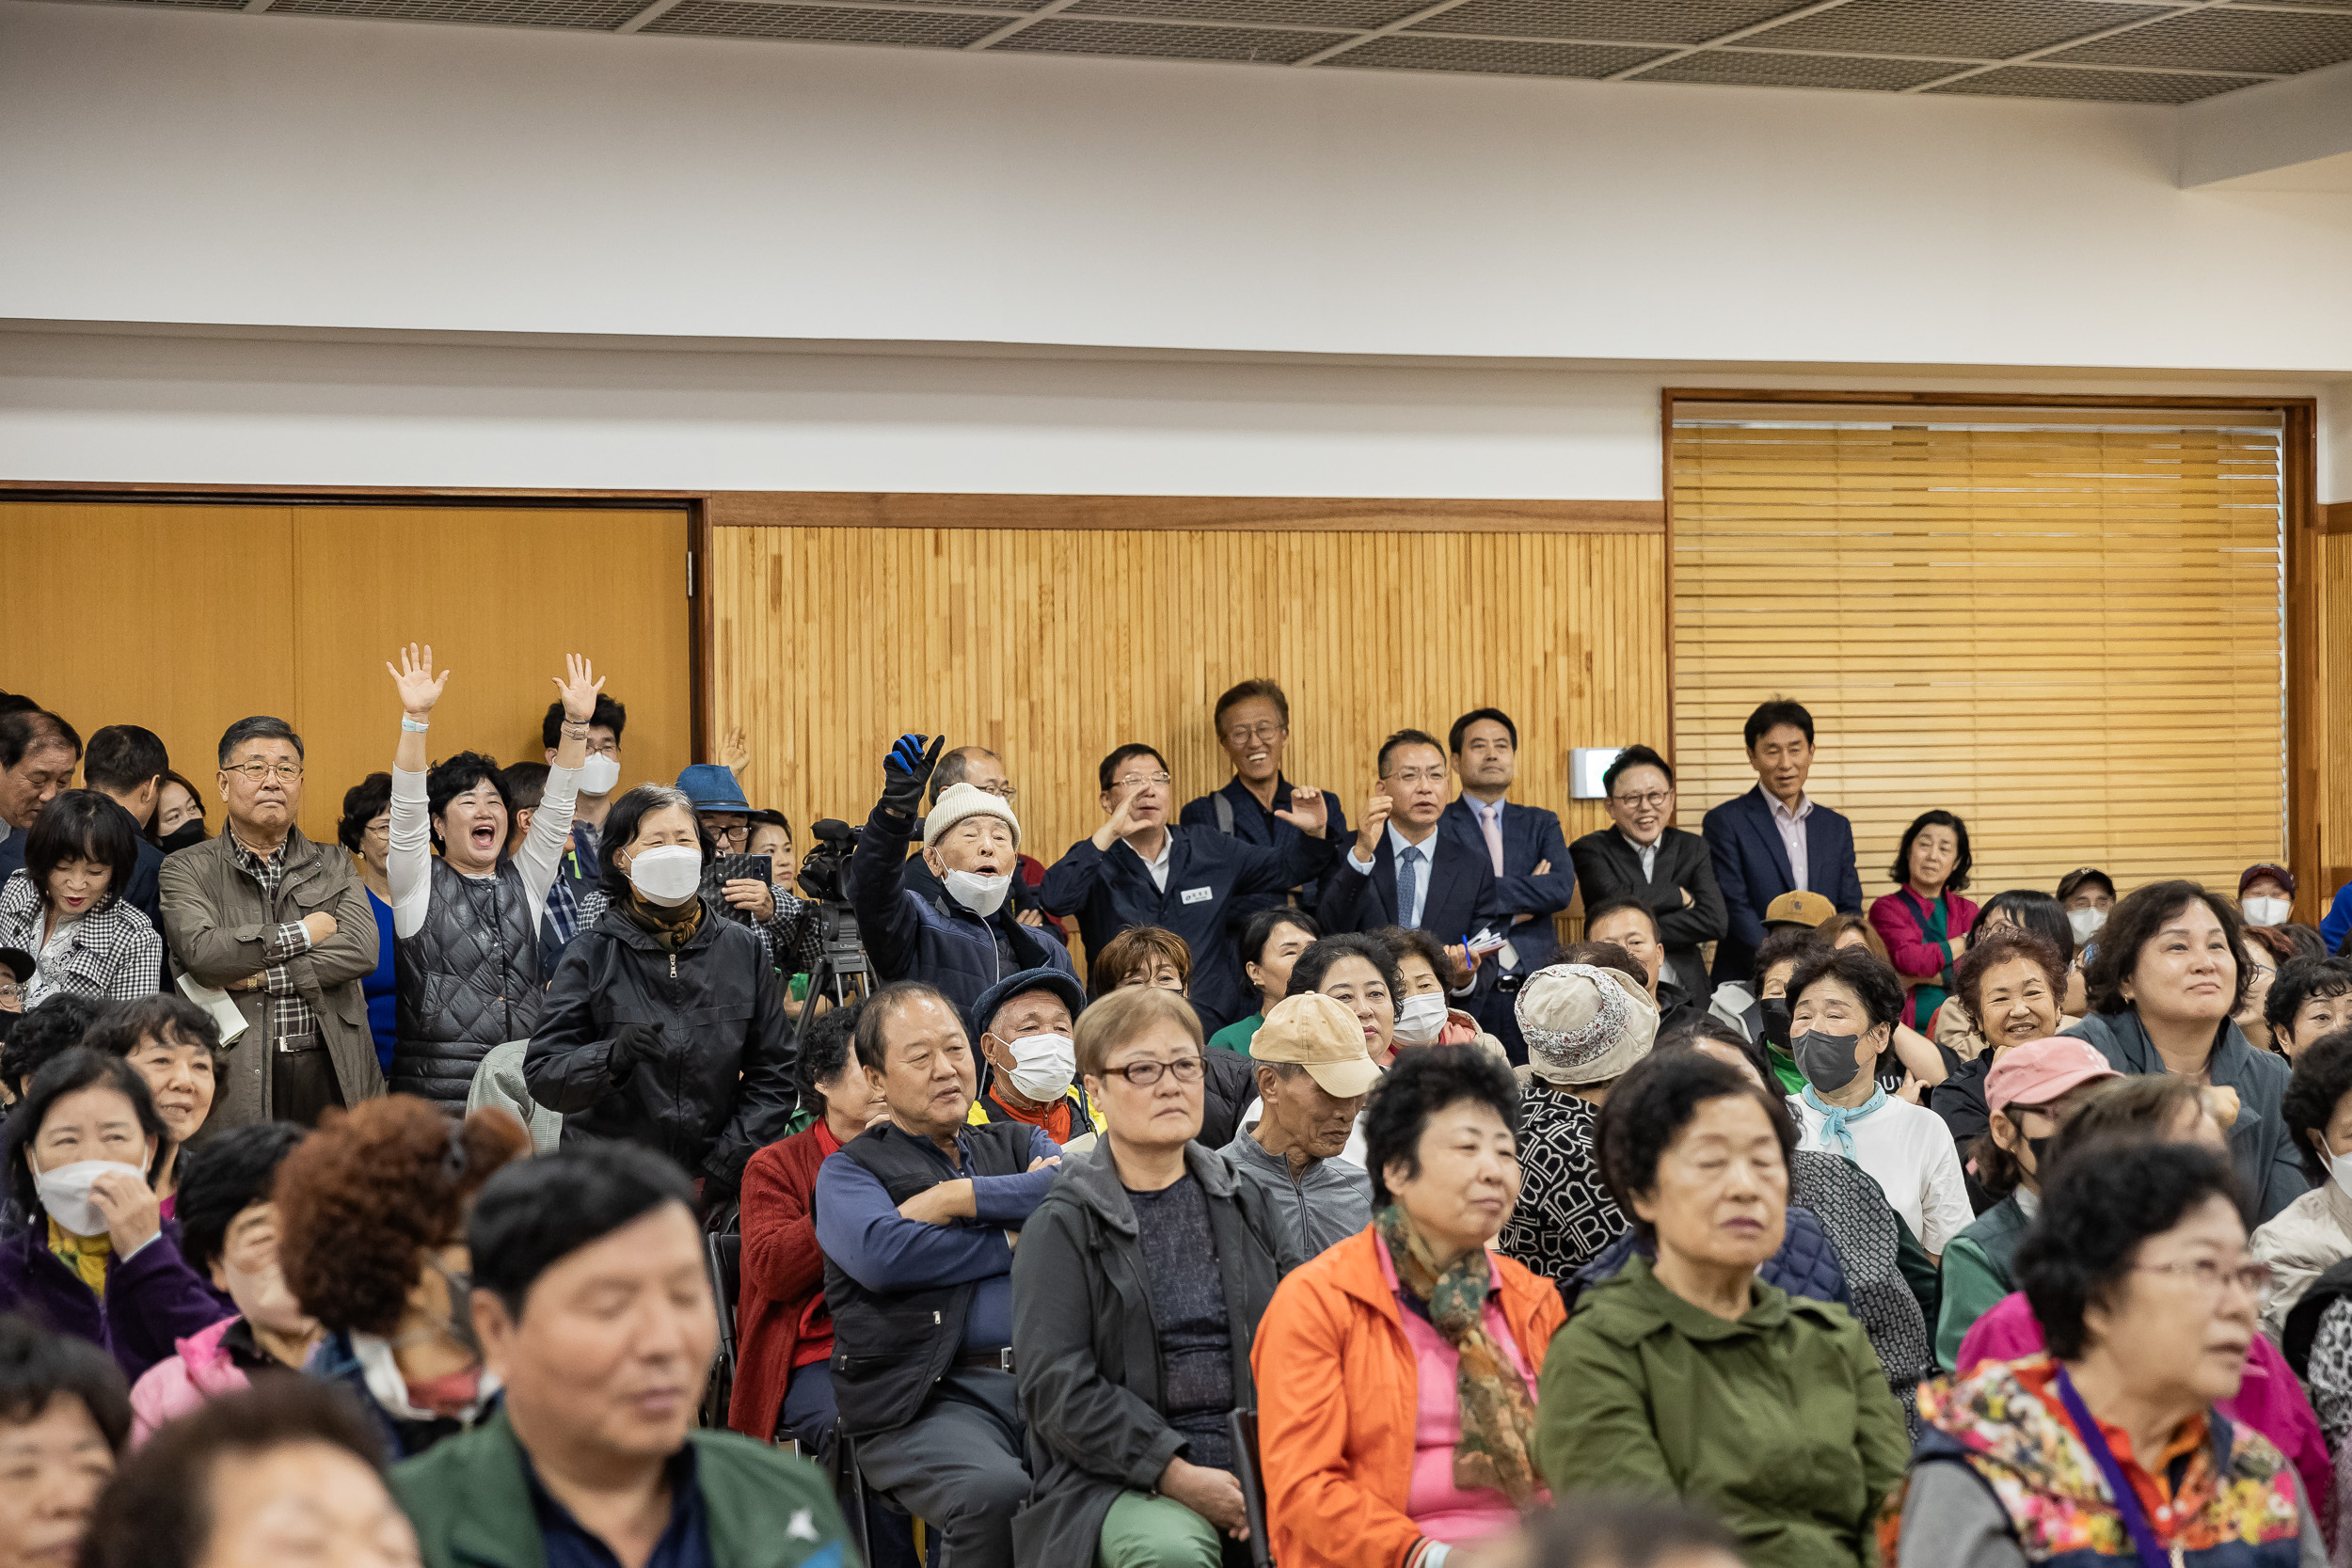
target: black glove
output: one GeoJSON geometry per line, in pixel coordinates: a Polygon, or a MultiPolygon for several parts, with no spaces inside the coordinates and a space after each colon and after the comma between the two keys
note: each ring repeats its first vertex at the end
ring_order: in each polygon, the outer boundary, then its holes
{"type": "Polygon", "coordinates": [[[880,804],[886,810],[910,820],[920,814],[922,798],[944,746],[944,735],[931,737],[928,752],[922,750],[926,736],[912,733],[901,736],[885,759],[885,783],[880,804]]]}
{"type": "Polygon", "coordinates": [[[621,1027],[609,1049],[609,1070],[615,1083],[625,1079],[637,1064],[657,1062],[664,1053],[663,1024],[657,1022],[652,1024],[628,1024],[621,1027]]]}

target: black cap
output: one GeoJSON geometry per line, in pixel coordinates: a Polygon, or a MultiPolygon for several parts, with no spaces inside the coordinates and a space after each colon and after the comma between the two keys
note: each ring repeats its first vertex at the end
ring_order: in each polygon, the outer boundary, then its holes
{"type": "Polygon", "coordinates": [[[19,984],[28,981],[35,972],[36,962],[32,955],[24,950],[0,946],[0,965],[5,965],[12,974],[19,984]]]}
{"type": "Polygon", "coordinates": [[[1033,990],[1049,990],[1064,1001],[1074,1022],[1086,1004],[1085,990],[1075,976],[1055,968],[1040,967],[1017,973],[997,981],[977,999],[967,1013],[968,1030],[976,1045],[997,1011],[1010,998],[1033,990]]]}
{"type": "Polygon", "coordinates": [[[2113,881],[2105,872],[2094,867],[2086,866],[2068,872],[2058,882],[2056,896],[2062,902],[2086,882],[2095,882],[2104,887],[2110,899],[2117,897],[2117,890],[2113,881]]]}

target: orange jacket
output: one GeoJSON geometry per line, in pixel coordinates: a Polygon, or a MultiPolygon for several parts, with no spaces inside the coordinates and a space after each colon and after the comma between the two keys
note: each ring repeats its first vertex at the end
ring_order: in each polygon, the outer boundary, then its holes
{"type": "MultiPolygon", "coordinates": [[[[1406,1568],[1422,1537],[1405,1509],[1416,1444],[1417,1368],[1376,1249],[1380,1243],[1369,1227],[1291,1273],[1278,1289],[1261,1323],[1250,1355],[1258,1392],[1260,1449],[1273,1556],[1287,1568],[1406,1568]]],[[[1502,1312],[1529,1368],[1541,1368],[1549,1340],[1565,1318],[1553,1283],[1490,1251],[1489,1261],[1502,1312]]]]}

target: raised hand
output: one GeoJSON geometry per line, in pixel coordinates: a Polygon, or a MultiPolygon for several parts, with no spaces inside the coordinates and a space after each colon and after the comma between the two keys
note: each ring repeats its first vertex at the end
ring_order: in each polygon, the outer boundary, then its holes
{"type": "Polygon", "coordinates": [[[99,1175],[90,1187],[90,1200],[106,1223],[117,1259],[129,1254],[157,1233],[161,1224],[159,1199],[143,1176],[137,1171],[126,1166],[99,1175]]]}
{"type": "Polygon", "coordinates": [[[1320,790],[1310,786],[1294,786],[1292,792],[1292,807],[1273,813],[1277,817],[1298,828],[1309,837],[1322,837],[1328,821],[1328,807],[1320,790]]]}
{"type": "Polygon", "coordinates": [[[399,653],[399,665],[387,661],[386,668],[394,679],[404,712],[409,717],[421,720],[428,716],[437,703],[453,672],[445,669],[437,677],[434,672],[432,647],[412,643],[399,653]]]}
{"type": "Polygon", "coordinates": [[[739,723],[729,727],[723,738],[719,759],[740,782],[748,772],[753,760],[745,729],[739,723]]]}
{"type": "Polygon", "coordinates": [[[1364,860],[1375,860],[1393,806],[1393,801],[1381,783],[1376,781],[1367,803],[1363,820],[1358,829],[1357,851],[1364,860]]]}
{"type": "Polygon", "coordinates": [[[1140,830],[1132,813],[1132,806],[1143,786],[1116,788],[1115,803],[1104,823],[1094,837],[1098,847],[1107,848],[1108,845],[1132,835],[1140,830]]]}
{"type": "Polygon", "coordinates": [[[593,718],[597,698],[605,683],[602,678],[595,678],[590,661],[580,655],[566,655],[566,676],[550,677],[557,686],[566,721],[582,725],[593,718]]]}
{"type": "Polygon", "coordinates": [[[900,736],[885,758],[885,782],[881,804],[896,815],[911,819],[918,814],[926,788],[944,748],[945,734],[933,737],[912,732],[900,736]]]}

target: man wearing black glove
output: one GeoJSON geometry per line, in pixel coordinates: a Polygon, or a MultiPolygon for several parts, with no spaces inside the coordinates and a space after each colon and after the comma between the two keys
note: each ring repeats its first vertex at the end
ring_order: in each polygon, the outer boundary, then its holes
{"type": "Polygon", "coordinates": [[[659,1062],[664,1051],[663,1025],[658,1022],[651,1024],[629,1024],[622,1026],[610,1046],[609,1070],[614,1083],[626,1081],[633,1068],[640,1064],[651,1065],[659,1062]]]}
{"type": "Polygon", "coordinates": [[[945,789],[924,820],[923,859],[941,891],[927,898],[905,886],[906,846],[946,737],[909,733],[900,736],[885,758],[883,790],[848,864],[846,886],[868,956],[884,980],[915,979],[935,986],[960,1008],[968,1008],[999,978],[1041,966],[1076,974],[1066,949],[1048,933],[1017,921],[1007,898],[1016,868],[1021,828],[1009,801],[964,783],[945,789]]]}

